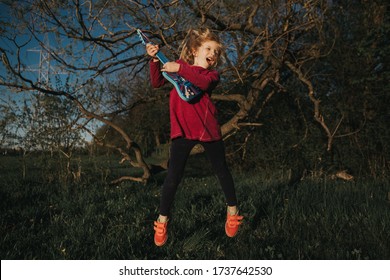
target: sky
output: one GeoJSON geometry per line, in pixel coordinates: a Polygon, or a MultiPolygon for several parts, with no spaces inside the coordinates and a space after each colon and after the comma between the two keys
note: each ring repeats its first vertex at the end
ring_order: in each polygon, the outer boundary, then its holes
{"type": "MultiPolygon", "coordinates": [[[[63,74],[62,70],[58,70],[54,62],[47,63],[45,68],[44,63],[42,68],[40,68],[40,59],[48,57],[47,53],[44,53],[38,42],[32,39],[28,36],[19,36],[16,41],[20,44],[24,44],[29,41],[31,41],[20,49],[20,56],[23,66],[22,65],[23,75],[27,78],[32,80],[35,82],[43,78],[48,77],[53,82],[56,77],[63,80],[68,76],[63,74]],[[56,72],[60,74],[52,75],[56,72]],[[50,69],[50,75],[48,70],[46,69],[50,69]],[[46,66],[50,64],[49,68],[46,66]]],[[[19,112],[19,108],[26,102],[28,103],[33,97],[33,92],[27,92],[21,93],[3,86],[0,86],[0,109],[2,105],[8,108],[13,107],[15,113],[19,112]]],[[[16,55],[17,49],[13,42],[4,38],[4,30],[5,26],[0,26],[0,48],[5,49],[12,65],[17,65],[16,55]]],[[[0,1],[0,22],[9,22],[13,19],[10,18],[11,12],[9,6],[0,1]]],[[[0,78],[8,79],[7,78],[5,67],[0,59],[0,78]]],[[[16,123],[10,129],[17,130],[17,134],[22,136],[25,132],[21,127],[21,125],[16,123]]],[[[49,41],[48,45],[56,43],[50,36],[46,39],[49,41]]],[[[85,134],[84,138],[88,141],[92,140],[89,135],[85,134]]],[[[0,110],[0,116],[0,120],[4,118],[0,110]]],[[[10,2],[18,2],[16,1],[7,1],[10,2]]],[[[48,60],[42,59],[43,62],[48,60]]],[[[11,30],[8,34],[12,34],[11,30]]]]}

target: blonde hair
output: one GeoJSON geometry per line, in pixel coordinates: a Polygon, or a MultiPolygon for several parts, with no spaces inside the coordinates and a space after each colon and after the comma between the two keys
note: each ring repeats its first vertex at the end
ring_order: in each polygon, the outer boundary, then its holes
{"type": "Polygon", "coordinates": [[[181,45],[182,50],[179,58],[191,65],[194,63],[194,53],[204,42],[209,41],[213,41],[218,44],[220,48],[218,54],[217,62],[219,62],[221,55],[223,51],[223,47],[219,38],[216,34],[212,33],[208,28],[203,28],[198,30],[190,29],[187,34],[181,45]]]}

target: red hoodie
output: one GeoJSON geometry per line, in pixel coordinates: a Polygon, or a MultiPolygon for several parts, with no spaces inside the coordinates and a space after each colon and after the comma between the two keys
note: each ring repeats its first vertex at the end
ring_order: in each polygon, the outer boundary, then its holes
{"type": "MultiPolygon", "coordinates": [[[[181,60],[175,61],[181,65],[178,74],[199,88],[203,91],[199,100],[197,97],[195,103],[189,103],[181,99],[174,86],[170,93],[170,112],[171,134],[171,139],[182,137],[192,140],[198,140],[207,142],[220,140],[222,138],[220,128],[216,116],[217,111],[215,106],[212,102],[210,98],[211,93],[218,83],[220,79],[218,71],[205,69],[199,66],[192,66],[181,60]]],[[[150,73],[152,86],[156,88],[160,87],[168,81],[163,76],[160,70],[160,62],[156,62],[150,61],[150,73]]]]}

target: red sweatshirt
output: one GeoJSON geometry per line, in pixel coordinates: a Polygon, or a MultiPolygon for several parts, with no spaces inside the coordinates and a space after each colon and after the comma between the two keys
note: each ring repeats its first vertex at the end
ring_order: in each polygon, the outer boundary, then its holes
{"type": "MultiPolygon", "coordinates": [[[[203,92],[199,100],[196,98],[196,103],[189,103],[181,99],[174,86],[170,93],[170,112],[171,134],[171,139],[182,137],[192,140],[198,140],[206,142],[221,140],[221,134],[220,127],[216,118],[216,108],[209,96],[218,83],[220,79],[218,72],[214,70],[208,70],[198,66],[192,66],[181,60],[175,61],[181,65],[178,74],[202,90],[203,92]]],[[[160,87],[167,82],[160,70],[160,62],[156,62],[150,61],[150,73],[152,86],[156,88],[160,87]]]]}

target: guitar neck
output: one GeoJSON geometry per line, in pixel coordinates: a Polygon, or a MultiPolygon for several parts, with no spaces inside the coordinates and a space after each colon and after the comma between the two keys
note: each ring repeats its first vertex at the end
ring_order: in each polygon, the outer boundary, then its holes
{"type": "MultiPolygon", "coordinates": [[[[153,42],[149,40],[149,38],[145,35],[143,33],[140,29],[137,29],[137,32],[141,40],[144,45],[151,44],[155,45],[154,44],[153,42]]],[[[164,64],[170,61],[169,60],[161,51],[159,51],[156,53],[156,57],[160,60],[160,62],[164,64]]]]}
{"type": "Polygon", "coordinates": [[[169,60],[161,51],[158,51],[156,55],[156,56],[160,61],[163,65],[164,64],[170,61],[169,60]]]}

